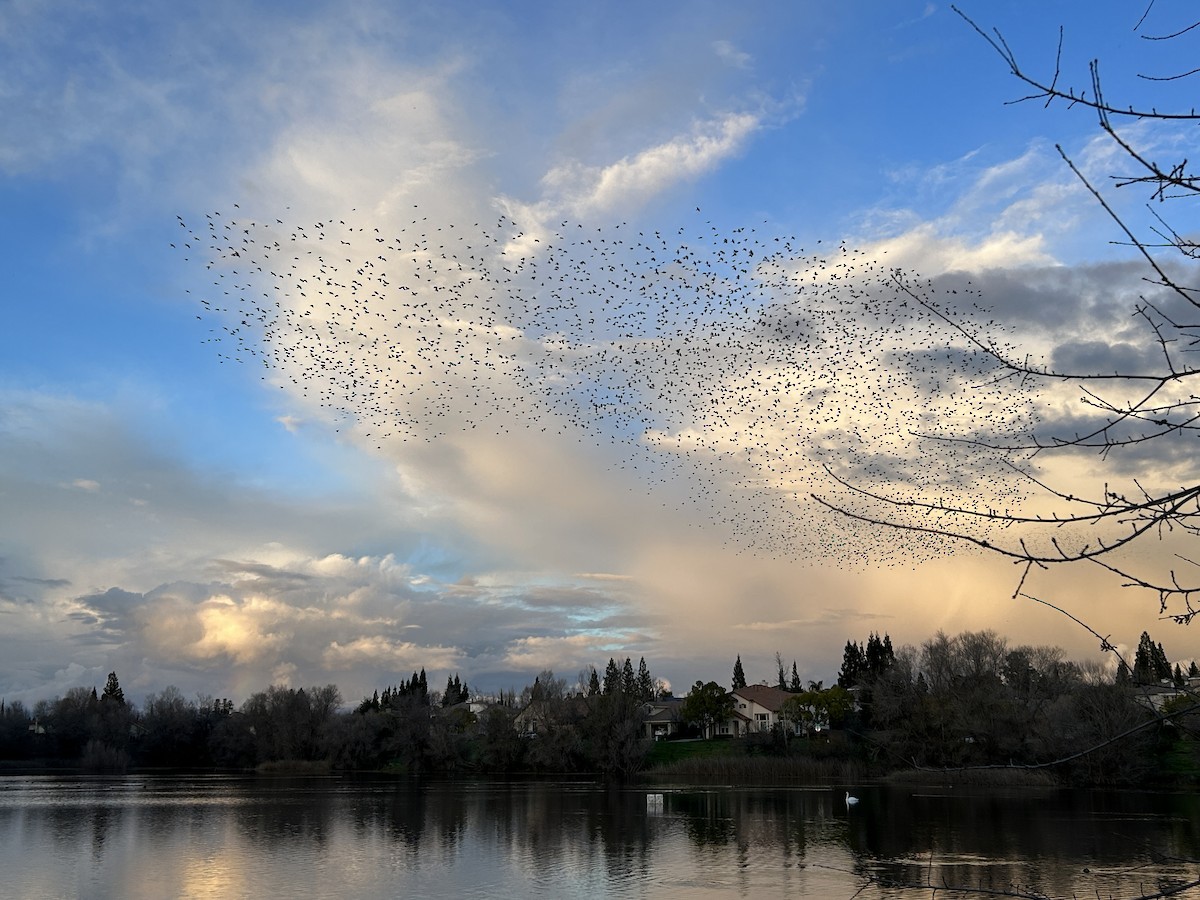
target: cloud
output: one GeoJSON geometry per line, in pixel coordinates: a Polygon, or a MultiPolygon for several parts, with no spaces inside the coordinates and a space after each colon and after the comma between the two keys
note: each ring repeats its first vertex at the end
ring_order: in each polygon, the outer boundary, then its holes
{"type": "Polygon", "coordinates": [[[718,58],[730,65],[739,68],[747,68],[753,63],[753,57],[749,54],[740,50],[731,42],[727,40],[719,40],[714,42],[712,46],[718,58]]]}
{"type": "MultiPolygon", "coordinates": [[[[442,18],[320,5],[295,18],[246,7],[218,17],[140,6],[131,19],[33,3],[6,19],[0,43],[0,169],[11,175],[115,187],[122,199],[90,208],[111,210],[198,209],[238,199],[243,228],[303,224],[305,240],[283,241],[291,287],[301,278],[368,279],[341,259],[375,263],[388,236],[433,239],[403,262],[388,262],[389,278],[436,302],[461,281],[481,288],[476,309],[441,307],[421,328],[372,296],[373,319],[350,322],[310,297],[277,300],[291,314],[308,307],[321,344],[285,328],[253,350],[278,350],[260,414],[280,441],[255,454],[257,468],[222,469],[179,399],[145,389],[100,400],[7,391],[0,399],[0,501],[23,514],[0,523],[4,578],[0,605],[13,661],[0,693],[44,696],[118,669],[132,693],[168,684],[240,698],[278,678],[304,684],[336,680],[348,696],[391,682],[397,669],[452,667],[484,686],[513,686],[546,665],[565,673],[632,653],[683,685],[732,663],[802,646],[804,674],[826,678],[857,621],[893,626],[897,639],[919,639],[931,628],[1005,624],[1008,573],[961,554],[940,566],[947,546],[856,526],[811,504],[810,493],[828,488],[820,463],[876,487],[933,489],[985,502],[1013,497],[1011,482],[916,434],[1003,435],[1026,411],[1009,393],[985,397],[965,354],[944,353],[946,335],[901,312],[878,267],[904,267],[931,279],[930,291],[988,305],[1016,344],[1063,365],[1129,365],[1143,350],[1126,317],[1139,286],[1134,266],[1078,264],[1095,208],[1046,144],[1002,160],[982,146],[943,166],[914,165],[894,174],[903,203],[864,214],[855,247],[866,253],[792,261],[793,293],[765,266],[735,307],[643,328],[630,303],[588,342],[565,316],[541,327],[548,305],[522,319],[510,296],[530,296],[515,258],[543,258],[558,222],[606,228],[731,166],[801,111],[804,99],[749,80],[765,65],[761,45],[700,36],[676,46],[674,28],[644,28],[636,39],[653,66],[595,51],[585,39],[546,57],[512,54],[522,78],[503,78],[496,14],[442,18]],[[503,270],[493,255],[414,284],[468,226],[514,252],[503,270]],[[348,221],[346,256],[322,251],[313,224],[348,221]],[[175,409],[188,437],[173,444],[144,409],[175,409]],[[277,472],[304,457],[320,480],[277,472]],[[130,22],[155,38],[132,46],[121,37],[130,22]],[[602,416],[580,399],[588,389],[609,402],[602,416]],[[379,370],[365,347],[392,354],[379,370]],[[520,228],[499,227],[497,209],[517,220],[520,228]],[[864,559],[897,568],[863,573],[864,559]],[[585,410],[595,429],[568,421],[585,410]]],[[[731,259],[696,246],[720,278],[683,259],[647,281],[674,289],[683,279],[729,301],[737,284],[731,259]]],[[[1093,141],[1075,154],[1087,173],[1109,172],[1113,147],[1093,141]]],[[[218,264],[211,299],[258,278],[218,264]]],[[[229,416],[215,445],[244,448],[246,421],[229,416]]],[[[1066,405],[1043,416],[1043,426],[1078,427],[1066,405]]],[[[1186,455],[1161,451],[1160,465],[1185,467],[1186,455]]]]}
{"type": "Polygon", "coordinates": [[[51,579],[33,578],[21,576],[14,576],[13,581],[47,587],[57,588],[70,586],[70,581],[65,579],[51,579]]]}
{"type": "Polygon", "coordinates": [[[1060,372],[1141,374],[1152,370],[1160,361],[1153,353],[1154,348],[1134,345],[1128,342],[1112,342],[1095,339],[1086,339],[1060,344],[1055,348],[1052,363],[1054,369],[1060,372]]]}
{"type": "Polygon", "coordinates": [[[952,272],[977,272],[1026,266],[1044,266],[1054,261],[1046,251],[1044,238],[1040,235],[1003,232],[989,234],[977,243],[962,237],[939,234],[937,223],[923,223],[900,235],[868,244],[861,249],[866,255],[885,260],[887,264],[914,270],[928,276],[952,272]]]}
{"type": "Polygon", "coordinates": [[[582,579],[605,581],[624,581],[628,582],[633,580],[630,576],[626,575],[611,573],[579,573],[574,577],[582,579]]]}
{"type": "Polygon", "coordinates": [[[573,204],[578,215],[609,211],[639,202],[682,180],[691,179],[708,172],[742,148],[747,140],[761,125],[759,116],[748,113],[728,113],[718,118],[696,124],[689,133],[657,146],[645,149],[631,158],[624,158],[595,172],[566,174],[561,170],[552,170],[545,179],[549,186],[562,191],[561,181],[583,185],[584,191],[573,204]]]}
{"type": "MultiPolygon", "coordinates": [[[[1030,485],[977,445],[935,443],[930,436],[975,439],[1028,434],[1032,398],[989,374],[955,330],[909,304],[888,273],[897,265],[929,278],[910,283],[984,329],[1037,352],[1098,356],[1104,351],[1081,336],[1098,322],[1117,321],[1121,298],[1112,291],[1133,269],[1062,265],[1032,211],[1054,191],[1023,193],[1014,186],[1043,162],[1036,153],[982,169],[949,211],[928,221],[896,215],[901,228],[853,250],[734,268],[711,247],[680,248],[659,273],[621,256],[635,274],[695,283],[732,303],[682,327],[671,321],[630,334],[627,345],[610,339],[637,316],[619,293],[607,293],[613,317],[591,333],[567,320],[567,313],[600,317],[600,301],[570,305],[538,290],[534,265],[578,261],[567,247],[584,241],[526,226],[455,234],[454,240],[488,240],[507,251],[542,244],[531,257],[502,261],[472,253],[467,267],[417,248],[423,286],[407,268],[387,271],[388,281],[428,292],[470,275],[481,311],[468,311],[454,291],[418,323],[387,318],[352,332],[373,347],[379,333],[398,334],[388,346],[409,353],[403,391],[392,391],[395,362],[304,343],[313,332],[298,330],[280,344],[292,352],[310,345],[321,371],[298,367],[326,397],[361,419],[344,432],[360,447],[390,460],[409,495],[454,538],[544,572],[614,572],[631,578],[629,595],[594,594],[560,577],[552,588],[532,587],[528,571],[504,586],[477,563],[469,576],[444,582],[415,569],[411,584],[465,604],[465,618],[497,630],[437,645],[458,648],[476,670],[501,677],[517,665],[550,664],[571,646],[604,646],[588,629],[658,635],[670,621],[674,640],[685,640],[679,610],[698,610],[696,621],[766,642],[774,628],[845,629],[837,615],[770,610],[786,595],[787,576],[767,577],[761,596],[715,577],[695,584],[681,574],[698,560],[673,558],[656,574],[646,561],[698,531],[697,543],[745,580],[745,566],[731,564],[737,549],[772,555],[793,578],[798,559],[836,559],[839,566],[934,561],[949,546],[920,534],[864,527],[810,505],[813,491],[865,511],[868,500],[830,486],[821,463],[861,486],[917,501],[965,495],[982,507],[1022,503],[1030,485]],[[577,398],[622,396],[620,430],[577,398]],[[531,310],[565,309],[561,323],[502,300],[506,291],[531,310]],[[360,389],[364,360],[379,364],[368,393],[360,389]],[[990,222],[1019,220],[1028,215],[1031,230],[991,227],[990,222]],[[727,266],[713,283],[696,277],[718,262],[727,266]],[[592,365],[603,352],[606,363],[596,390],[592,365]],[[462,371],[483,376],[484,387],[468,387],[462,371]],[[676,394],[648,390],[673,379],[676,394]],[[688,339],[706,352],[682,355],[688,339]],[[630,619],[635,599],[644,619],[630,619]],[[577,410],[582,426],[565,427],[577,410]],[[965,219],[985,223],[964,231],[965,219]]],[[[626,175],[654,189],[658,149],[689,145],[669,141],[611,164],[573,169],[552,185],[555,202],[593,203],[626,175]]],[[[411,239],[446,241],[453,222],[415,223],[411,239]]],[[[429,634],[446,635],[447,621],[406,621],[429,634]]],[[[1108,343],[1109,356],[1134,343],[1117,330],[1108,343]]],[[[333,329],[350,326],[335,310],[316,318],[333,329]]],[[[325,263],[325,278],[354,279],[325,263]]],[[[601,228],[587,239],[616,238],[601,228]]],[[[341,649],[359,637],[335,638],[341,649]]]]}
{"type": "MultiPolygon", "coordinates": [[[[522,575],[476,568],[470,576],[445,581],[436,571],[389,555],[307,554],[299,548],[258,540],[259,550],[247,552],[243,540],[256,526],[243,520],[235,532],[212,533],[209,524],[191,526],[193,544],[188,558],[110,560],[108,575],[115,579],[144,577],[149,570],[189,572],[201,578],[161,583],[142,591],[119,586],[84,594],[70,593],[71,578],[11,578],[43,594],[40,606],[7,599],[0,607],[11,635],[43,635],[60,646],[73,645],[81,668],[72,669],[82,680],[116,667],[132,696],[174,682],[188,693],[197,691],[242,697],[275,681],[305,684],[334,681],[351,697],[391,682],[397,670],[425,668],[438,677],[462,669],[487,686],[505,678],[520,680],[519,667],[528,654],[527,637],[570,643],[584,633],[594,647],[619,639],[639,617],[626,614],[630,599],[627,579],[584,578],[578,583],[555,583],[543,572],[534,586],[522,575]],[[239,557],[204,551],[239,547],[239,557]]],[[[31,658],[0,681],[0,693],[13,697],[30,695],[55,680],[53,655],[38,658],[35,641],[30,641],[31,658]]],[[[72,576],[93,579],[99,574],[93,565],[77,571],[59,558],[28,556],[26,565],[70,570],[72,576]]]]}
{"type": "Polygon", "coordinates": [[[446,671],[460,667],[465,660],[458,648],[425,646],[410,642],[391,641],[379,636],[357,638],[345,644],[333,640],[322,656],[323,665],[331,672],[351,670],[365,664],[377,669],[401,672],[423,668],[438,671],[446,671]]]}
{"type": "Polygon", "coordinates": [[[502,195],[497,202],[513,219],[521,224],[526,234],[509,245],[512,251],[529,253],[536,249],[535,244],[553,233],[552,222],[563,217],[587,220],[631,215],[665,191],[714,171],[718,166],[742,152],[752,137],[766,125],[762,112],[731,111],[693,122],[688,130],[605,164],[588,164],[574,159],[554,165],[541,177],[541,199],[530,202],[502,195]]]}
{"type": "Polygon", "coordinates": [[[584,634],[565,636],[532,636],[518,639],[510,644],[503,661],[504,665],[518,671],[537,671],[549,669],[571,681],[571,676],[590,663],[601,671],[608,657],[639,657],[639,649],[648,643],[643,636],[631,632],[612,634],[605,636],[584,634]]]}
{"type": "Polygon", "coordinates": [[[877,618],[887,620],[889,616],[879,616],[867,611],[827,608],[823,609],[812,609],[807,616],[776,621],[759,621],[739,623],[733,627],[739,631],[762,632],[776,634],[789,632],[796,633],[805,628],[836,626],[845,627],[851,620],[868,621],[877,618]]]}

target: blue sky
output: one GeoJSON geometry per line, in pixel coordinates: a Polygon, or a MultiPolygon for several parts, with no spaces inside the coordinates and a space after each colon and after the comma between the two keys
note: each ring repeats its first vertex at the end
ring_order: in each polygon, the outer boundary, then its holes
{"type": "MultiPolygon", "coordinates": [[[[663,487],[611,449],[607,432],[535,440],[458,431],[453,390],[419,395],[450,403],[449,432],[419,420],[413,441],[380,441],[366,433],[364,409],[337,420],[298,391],[297,372],[229,362],[207,338],[228,321],[208,314],[199,299],[220,301],[199,253],[185,259],[177,216],[201,231],[208,215],[282,226],[345,219],[392,233],[426,219],[469,232],[506,214],[530,237],[567,222],[596,232],[755,229],[823,254],[845,246],[932,278],[973,278],[988,305],[1041,353],[1119,338],[1139,279],[1114,231],[1053,151],[1057,142],[1088,172],[1103,178],[1113,157],[1086,111],[1006,103],[1024,93],[980,36],[942,2],[565,4],[119,4],[17,2],[0,15],[0,238],[6,269],[0,372],[0,696],[38,699],[117,671],[133,696],[166,686],[240,699],[272,682],[339,684],[350,700],[424,665],[435,680],[455,672],[484,689],[519,687],[547,666],[571,680],[582,665],[645,655],[653,673],[685,688],[697,678],[725,680],[739,652],[751,680],[770,677],[777,649],[808,678],[832,680],[845,642],[877,630],[917,644],[938,629],[997,628],[1017,643],[1059,642],[1083,658],[1093,642],[1048,611],[1011,601],[1011,569],[994,561],[832,528],[791,489],[776,514],[735,497],[721,461],[710,492],[699,469],[663,487]],[[757,554],[745,545],[752,513],[756,527],[791,535],[784,553],[757,554]]],[[[1031,70],[1048,72],[1064,25],[1063,79],[1080,86],[1095,55],[1114,90],[1140,72],[1185,70],[1186,46],[1140,41],[1127,3],[967,3],[961,7],[982,26],[999,28],[1031,70]]],[[[1062,604],[1084,604],[1120,642],[1134,644],[1149,615],[1113,587],[1078,580],[1046,586],[1062,604]]],[[[528,402],[506,383],[491,422],[522,425],[528,402]]],[[[854,392],[843,356],[813,362],[807,375],[854,392]]],[[[1185,133],[1143,128],[1137,135],[1155,147],[1179,148],[1185,133]]],[[[1144,30],[1174,30],[1166,12],[1144,30]]],[[[864,436],[880,421],[842,423],[864,436]]],[[[391,397],[390,416],[413,412],[391,397]]],[[[276,353],[287,338],[260,338],[276,353]]]]}

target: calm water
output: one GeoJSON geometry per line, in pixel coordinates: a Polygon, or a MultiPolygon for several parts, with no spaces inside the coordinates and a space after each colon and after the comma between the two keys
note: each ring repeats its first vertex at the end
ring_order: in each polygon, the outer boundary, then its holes
{"type": "Polygon", "coordinates": [[[821,789],[656,788],[609,789],[582,782],[415,782],[365,778],[7,776],[0,779],[0,898],[271,898],[518,897],[528,900],[580,897],[731,897],[928,898],[931,891],[897,886],[923,882],[1034,887],[1050,896],[1127,897],[1194,876],[1197,866],[1156,858],[1200,858],[1200,799],[1194,794],[1043,791],[1014,793],[858,788],[862,803],[847,811],[841,791],[821,789]]]}

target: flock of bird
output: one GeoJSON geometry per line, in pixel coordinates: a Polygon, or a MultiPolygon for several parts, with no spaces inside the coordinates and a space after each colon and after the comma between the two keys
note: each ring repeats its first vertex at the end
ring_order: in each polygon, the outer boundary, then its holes
{"type": "MultiPolygon", "coordinates": [[[[417,208],[399,224],[361,222],[350,216],[307,223],[250,217],[236,207],[189,223],[181,217],[175,247],[207,276],[193,293],[222,360],[261,365],[264,377],[335,413],[381,449],[406,441],[435,441],[453,432],[530,432],[577,438],[617,450],[612,457],[643,480],[679,483],[697,517],[725,525],[742,549],[779,557],[826,552],[880,554],[878,541],[855,551],[848,521],[813,516],[812,492],[840,495],[847,505],[865,501],[828,479],[827,469],[858,484],[927,497],[1002,476],[968,444],[940,444],[935,458],[915,434],[969,435],[1023,427],[1028,411],[1010,384],[988,381],[988,360],[965,350],[961,335],[912,300],[914,290],[948,308],[969,310],[973,298],[963,287],[915,286],[892,269],[844,245],[824,254],[805,251],[794,238],[745,227],[722,230],[696,213],[691,224],[664,229],[558,221],[555,227],[523,227],[507,217],[470,224],[432,221],[417,208]]],[[[904,543],[905,559],[920,550],[904,543]]]]}

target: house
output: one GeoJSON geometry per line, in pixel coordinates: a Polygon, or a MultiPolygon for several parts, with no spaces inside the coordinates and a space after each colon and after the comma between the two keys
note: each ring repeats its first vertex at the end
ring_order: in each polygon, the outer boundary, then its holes
{"type": "Polygon", "coordinates": [[[1171,680],[1164,680],[1158,685],[1137,685],[1133,687],[1135,699],[1157,715],[1161,715],[1166,704],[1177,697],[1185,696],[1194,697],[1200,689],[1200,678],[1194,677],[1186,680],[1184,687],[1178,689],[1171,680]]]}
{"type": "Polygon", "coordinates": [[[731,692],[734,702],[733,714],[728,720],[717,725],[716,730],[717,735],[739,736],[745,733],[770,731],[778,725],[783,723],[780,713],[784,702],[793,695],[777,687],[758,684],[735,689],[731,692]]]}
{"type": "Polygon", "coordinates": [[[654,740],[662,740],[675,733],[681,727],[679,712],[683,699],[671,697],[649,701],[644,704],[644,713],[642,721],[643,735],[654,740]]]}

